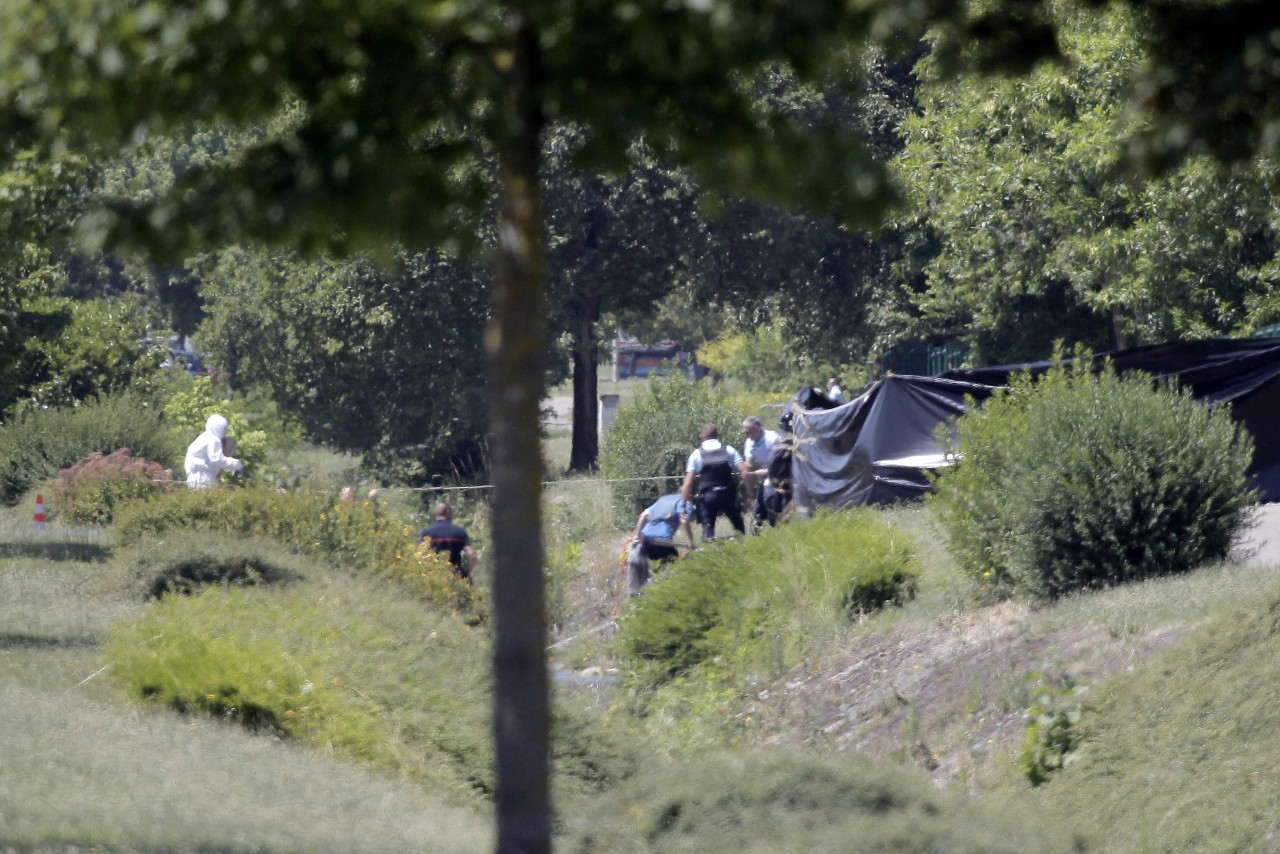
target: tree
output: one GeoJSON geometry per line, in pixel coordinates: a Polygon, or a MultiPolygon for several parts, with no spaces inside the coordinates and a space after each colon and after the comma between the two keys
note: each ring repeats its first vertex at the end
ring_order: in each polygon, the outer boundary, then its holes
{"type": "Polygon", "coordinates": [[[498,195],[492,316],[486,337],[491,389],[493,508],[498,844],[502,850],[546,850],[551,834],[546,760],[548,729],[540,508],[538,424],[546,318],[540,187],[541,138],[548,119],[580,122],[593,130],[581,158],[593,166],[621,167],[629,144],[644,137],[662,160],[693,168],[711,187],[874,218],[890,193],[857,137],[837,127],[804,127],[748,98],[746,80],[766,63],[789,65],[800,79],[814,79],[837,47],[862,34],[866,22],[837,2],[752,8],[657,2],[447,3],[389,0],[299,3],[247,0],[214,3],[102,0],[87,10],[80,0],[18,0],[0,16],[0,100],[9,114],[72,146],[87,138],[116,151],[142,136],[207,121],[263,127],[262,135],[215,168],[193,169],[151,205],[119,207],[115,217],[94,217],[87,230],[113,239],[127,234],[171,256],[249,236],[306,250],[368,248],[386,258],[397,245],[413,250],[460,241],[487,208],[482,160],[487,146],[496,152],[498,195]]]}
{"type": "MultiPolygon", "coordinates": [[[[803,363],[848,364],[879,353],[888,343],[880,316],[896,283],[894,267],[904,242],[893,229],[851,230],[836,217],[782,209],[776,205],[740,199],[722,199],[717,214],[706,218],[705,254],[697,261],[700,298],[707,303],[717,300],[736,326],[748,330],[770,328],[779,331],[803,363]]],[[[798,80],[785,68],[771,68],[757,79],[753,97],[806,125],[830,123],[850,129],[868,140],[876,157],[887,162],[902,149],[901,126],[915,109],[913,65],[923,51],[918,47],[901,53],[868,49],[814,84],[798,80]]]]}
{"type": "Polygon", "coordinates": [[[201,280],[207,317],[200,329],[200,343],[237,384],[269,388],[280,409],[299,423],[309,439],[363,455],[367,465],[409,483],[422,483],[428,473],[444,470],[471,472],[479,466],[486,432],[485,385],[473,368],[482,361],[481,334],[487,314],[488,288],[480,266],[432,252],[399,255],[384,269],[360,260],[305,259],[286,253],[234,247],[202,256],[190,264],[189,276],[201,280]]]}
{"type": "Polygon", "coordinates": [[[920,115],[906,123],[907,148],[895,164],[926,226],[915,230],[911,240],[921,248],[923,287],[914,299],[929,334],[963,340],[979,361],[1015,361],[1045,357],[1055,337],[1101,349],[1175,338],[1200,337],[1240,330],[1252,295],[1271,290],[1272,279],[1257,272],[1276,252],[1265,177],[1247,165],[1220,167],[1199,156],[1160,176],[1146,180],[1123,168],[1122,143],[1140,123],[1125,109],[1125,94],[1139,72],[1143,48],[1133,15],[1121,9],[1104,14],[1087,14],[1064,5],[1053,19],[1061,48],[1073,58],[1070,66],[1043,65],[1015,79],[943,75],[935,57],[921,62],[920,115]]]}
{"type": "Polygon", "coordinates": [[[77,254],[70,245],[70,224],[85,207],[92,170],[86,157],[68,152],[41,152],[29,127],[16,127],[0,149],[0,305],[0,416],[6,419],[22,408],[68,406],[145,381],[159,366],[160,359],[147,352],[143,341],[148,327],[159,315],[134,294],[127,294],[124,287],[95,287],[90,284],[115,278],[113,259],[77,254]]]}
{"type": "Polygon", "coordinates": [[[1043,63],[1070,64],[1071,51],[1064,46],[1062,12],[1085,10],[1104,16],[1113,4],[1137,16],[1143,57],[1122,97],[1126,112],[1146,119],[1131,128],[1125,139],[1128,164],[1149,173],[1164,171],[1200,154],[1222,163],[1247,162],[1258,157],[1274,160],[1280,153],[1280,31],[1280,8],[1267,0],[1126,0],[1116,5],[1102,0],[993,0],[983,3],[929,0],[904,5],[893,0],[874,0],[866,6],[871,28],[884,39],[910,44],[928,32],[940,67],[947,75],[963,69],[1021,76],[1043,63]]]}
{"type": "Polygon", "coordinates": [[[689,277],[690,244],[702,232],[696,195],[686,175],[657,163],[642,142],[631,146],[628,170],[617,176],[591,174],[572,167],[571,156],[585,144],[589,131],[560,125],[547,134],[545,194],[551,326],[568,334],[572,341],[573,422],[569,471],[594,470],[598,455],[597,367],[600,359],[598,328],[604,314],[647,309],[673,291],[674,284],[689,277]]]}

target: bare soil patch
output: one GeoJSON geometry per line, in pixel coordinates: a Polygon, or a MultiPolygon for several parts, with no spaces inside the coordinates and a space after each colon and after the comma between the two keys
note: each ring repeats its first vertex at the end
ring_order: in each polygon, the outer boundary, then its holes
{"type": "Polygon", "coordinates": [[[1102,624],[1086,624],[1039,632],[1028,628],[1028,606],[1007,602],[959,615],[933,626],[904,624],[890,633],[854,638],[840,648],[832,648],[759,692],[750,711],[769,730],[767,741],[772,744],[813,744],[835,752],[860,751],[876,758],[917,763],[939,783],[981,778],[990,758],[1009,758],[1021,749],[1033,674],[1068,676],[1077,684],[1090,685],[1121,671],[1185,635],[1191,626],[1167,628],[1139,636],[1116,637],[1102,624]]]}

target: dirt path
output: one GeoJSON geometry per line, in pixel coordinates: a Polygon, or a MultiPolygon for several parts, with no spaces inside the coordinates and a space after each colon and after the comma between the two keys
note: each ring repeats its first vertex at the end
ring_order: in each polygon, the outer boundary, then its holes
{"type": "Polygon", "coordinates": [[[1255,516],[1256,525],[1250,531],[1242,549],[1244,553],[1249,555],[1248,560],[1257,565],[1280,565],[1280,504],[1260,505],[1255,516]]]}

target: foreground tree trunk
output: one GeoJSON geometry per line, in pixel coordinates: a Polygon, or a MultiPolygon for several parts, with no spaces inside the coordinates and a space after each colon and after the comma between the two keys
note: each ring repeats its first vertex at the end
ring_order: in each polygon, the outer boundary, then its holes
{"type": "Polygon", "coordinates": [[[598,369],[599,349],[595,334],[595,325],[599,318],[599,300],[588,298],[578,305],[575,320],[573,362],[573,399],[571,455],[569,470],[573,472],[589,472],[596,470],[599,450],[598,421],[598,369]]]}
{"type": "Polygon", "coordinates": [[[551,844],[549,691],[546,652],[540,493],[542,476],[539,411],[544,379],[545,323],[545,288],[539,193],[540,135],[544,121],[537,102],[540,72],[539,50],[532,24],[523,13],[512,12],[506,22],[513,46],[503,118],[505,134],[499,145],[499,184],[498,243],[492,317],[485,336],[491,382],[492,480],[495,488],[492,507],[494,656],[494,729],[496,765],[497,851],[501,852],[548,852],[551,844]]]}

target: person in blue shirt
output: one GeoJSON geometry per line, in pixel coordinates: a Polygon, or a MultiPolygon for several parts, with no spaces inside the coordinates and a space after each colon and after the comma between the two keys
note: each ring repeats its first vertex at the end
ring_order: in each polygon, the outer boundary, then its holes
{"type": "Polygon", "coordinates": [[[674,541],[678,527],[684,530],[690,548],[694,547],[690,520],[693,510],[691,503],[683,499],[680,494],[674,493],[660,497],[639,515],[634,539],[644,539],[647,556],[652,560],[669,560],[679,555],[674,541]]]}
{"type": "Polygon", "coordinates": [[[628,568],[628,588],[632,596],[639,595],[641,589],[650,581],[650,561],[667,562],[677,557],[679,553],[675,540],[677,528],[683,528],[690,548],[693,548],[693,536],[690,522],[693,506],[679,495],[674,493],[660,497],[639,515],[634,536],[629,547],[628,568]]]}

